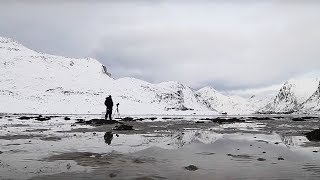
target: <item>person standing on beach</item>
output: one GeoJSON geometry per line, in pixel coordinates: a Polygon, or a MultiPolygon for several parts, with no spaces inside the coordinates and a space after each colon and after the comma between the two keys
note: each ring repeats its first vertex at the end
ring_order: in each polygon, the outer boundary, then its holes
{"type": "Polygon", "coordinates": [[[108,118],[108,116],[110,120],[112,120],[113,102],[111,95],[110,95],[106,98],[105,102],[106,108],[105,120],[109,119],[108,118]]]}

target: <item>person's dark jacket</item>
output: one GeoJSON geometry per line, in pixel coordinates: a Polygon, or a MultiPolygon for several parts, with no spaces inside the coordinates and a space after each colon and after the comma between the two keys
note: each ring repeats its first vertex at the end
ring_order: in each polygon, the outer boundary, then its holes
{"type": "Polygon", "coordinates": [[[113,105],[113,102],[111,97],[107,97],[105,101],[105,106],[106,104],[107,109],[112,109],[113,105]]]}

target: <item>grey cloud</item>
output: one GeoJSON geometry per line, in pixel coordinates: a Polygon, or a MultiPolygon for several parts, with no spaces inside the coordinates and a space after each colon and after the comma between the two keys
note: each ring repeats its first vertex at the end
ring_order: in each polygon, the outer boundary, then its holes
{"type": "Polygon", "coordinates": [[[63,4],[57,3],[23,4],[8,3],[0,7],[0,31],[2,36],[12,37],[33,49],[53,54],[76,57],[92,56],[98,59],[109,68],[115,77],[131,76],[155,83],[168,80],[176,80],[187,84],[195,88],[207,85],[211,85],[221,90],[225,90],[260,87],[280,83],[291,77],[314,71],[318,71],[320,63],[319,59],[320,55],[319,47],[320,37],[320,4],[315,1],[306,1],[302,2],[294,1],[252,1],[248,0],[239,2],[231,1],[190,1],[186,2],[176,1],[123,1],[119,3],[112,2],[80,3],[73,0],[63,4]]]}

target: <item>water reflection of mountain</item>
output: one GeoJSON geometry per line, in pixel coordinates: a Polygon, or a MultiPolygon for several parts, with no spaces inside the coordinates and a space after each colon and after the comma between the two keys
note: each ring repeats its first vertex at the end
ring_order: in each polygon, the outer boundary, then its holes
{"type": "Polygon", "coordinates": [[[296,146],[300,146],[309,141],[308,140],[306,137],[302,136],[291,136],[279,135],[281,140],[288,148],[296,146]]]}
{"type": "Polygon", "coordinates": [[[222,134],[219,134],[212,131],[202,130],[189,130],[187,131],[176,133],[173,135],[172,136],[171,142],[168,142],[168,145],[172,146],[174,148],[180,148],[187,144],[191,144],[193,142],[201,142],[205,144],[212,144],[223,136],[222,134]]]}

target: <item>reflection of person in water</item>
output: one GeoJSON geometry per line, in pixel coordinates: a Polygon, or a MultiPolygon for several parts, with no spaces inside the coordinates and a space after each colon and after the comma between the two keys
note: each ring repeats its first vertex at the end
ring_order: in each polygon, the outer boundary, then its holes
{"type": "Polygon", "coordinates": [[[112,119],[112,113],[113,103],[111,95],[110,95],[106,98],[105,102],[106,108],[105,120],[109,119],[108,118],[108,116],[111,121],[112,119]]]}
{"type": "Polygon", "coordinates": [[[119,108],[118,110],[119,104],[118,102],[116,105],[116,112],[119,113],[119,108]]]}
{"type": "Polygon", "coordinates": [[[106,132],[104,136],[105,142],[106,144],[110,145],[113,138],[113,136],[112,132],[106,132]]]}

